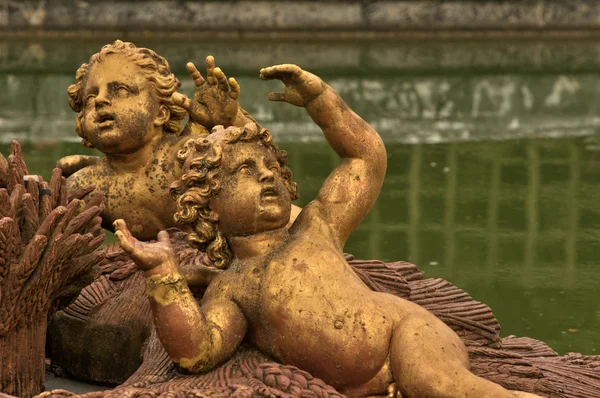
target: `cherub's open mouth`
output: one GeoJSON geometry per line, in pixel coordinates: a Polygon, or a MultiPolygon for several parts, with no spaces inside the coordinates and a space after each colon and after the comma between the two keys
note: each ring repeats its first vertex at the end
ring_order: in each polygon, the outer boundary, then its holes
{"type": "Polygon", "coordinates": [[[115,119],[113,114],[105,112],[103,112],[98,114],[96,118],[96,122],[101,128],[104,127],[108,127],[112,125],[114,123],[115,119]]]}
{"type": "Polygon", "coordinates": [[[276,198],[280,195],[278,191],[275,187],[269,186],[265,187],[261,190],[261,195],[260,195],[262,199],[267,199],[276,198]]]}

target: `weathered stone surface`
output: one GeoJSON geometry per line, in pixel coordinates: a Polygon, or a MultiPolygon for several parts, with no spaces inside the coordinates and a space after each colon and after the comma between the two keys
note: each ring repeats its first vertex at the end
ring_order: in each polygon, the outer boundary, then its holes
{"type": "Polygon", "coordinates": [[[600,25],[600,4],[590,0],[572,0],[567,2],[560,0],[484,0],[450,0],[446,1],[424,0],[406,0],[402,1],[380,0],[363,1],[357,0],[274,0],[252,1],[248,0],[202,1],[151,0],[142,2],[131,0],[92,1],[88,0],[54,0],[50,2],[42,0],[1,0],[0,5],[0,29],[13,30],[43,29],[48,30],[83,29],[87,30],[154,31],[199,31],[210,32],[215,35],[229,35],[247,31],[261,32],[268,31],[339,31],[358,32],[384,31],[479,30],[540,29],[598,29],[600,25]]]}
{"type": "Polygon", "coordinates": [[[346,29],[350,30],[362,25],[361,4],[355,1],[338,2],[334,1],[263,1],[253,2],[241,1],[225,2],[187,2],[186,7],[192,14],[189,27],[195,29],[222,28],[240,30],[293,30],[306,28],[335,29],[346,29]]]}

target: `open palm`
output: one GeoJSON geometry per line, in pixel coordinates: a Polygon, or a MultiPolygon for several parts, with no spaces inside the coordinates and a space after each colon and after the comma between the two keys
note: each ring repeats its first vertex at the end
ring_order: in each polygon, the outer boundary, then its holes
{"type": "Polygon", "coordinates": [[[176,266],[176,257],[170,241],[169,234],[165,231],[159,232],[157,242],[142,242],[133,237],[124,220],[118,219],[113,224],[115,228],[115,235],[121,248],[129,255],[139,269],[146,271],[150,270],[162,264],[169,263],[176,266]]]}

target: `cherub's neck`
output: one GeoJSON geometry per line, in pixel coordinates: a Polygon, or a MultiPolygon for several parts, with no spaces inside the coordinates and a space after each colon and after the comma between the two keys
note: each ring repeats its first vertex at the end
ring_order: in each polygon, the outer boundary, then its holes
{"type": "Polygon", "coordinates": [[[289,233],[286,227],[285,227],[274,230],[260,233],[248,236],[238,237],[229,237],[228,242],[236,260],[248,261],[264,257],[281,247],[287,240],[289,236],[289,233]]]}
{"type": "Polygon", "coordinates": [[[106,158],[110,167],[116,171],[125,173],[134,172],[144,167],[154,159],[158,157],[158,151],[164,134],[155,134],[151,141],[136,151],[131,153],[123,154],[106,154],[106,158]]]}

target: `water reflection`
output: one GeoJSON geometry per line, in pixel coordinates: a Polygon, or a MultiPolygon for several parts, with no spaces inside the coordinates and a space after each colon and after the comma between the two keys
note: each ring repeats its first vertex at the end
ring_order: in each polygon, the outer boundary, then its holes
{"type": "MultiPolygon", "coordinates": [[[[415,43],[323,43],[278,45],[261,43],[199,43],[170,47],[164,43],[143,43],[167,57],[180,77],[186,76],[183,67],[188,59],[199,60],[207,53],[215,54],[228,74],[236,76],[242,87],[242,104],[269,129],[289,152],[291,166],[301,191],[300,205],[312,198],[338,160],[302,109],[267,102],[266,94],[280,86],[258,81],[255,75],[260,66],[285,61],[299,62],[330,81],[355,110],[378,128],[388,146],[389,166],[386,182],[378,202],[345,247],[358,257],[391,260],[406,259],[418,264],[427,275],[446,278],[493,308],[506,334],[527,335],[545,340],[559,352],[578,351],[597,354],[600,350],[600,299],[596,292],[600,279],[599,185],[600,161],[597,131],[600,126],[598,60],[599,44],[585,41],[575,46],[562,43],[415,43]]],[[[72,153],[95,153],[80,146],[74,131],[74,113],[67,106],[66,87],[73,82],[75,69],[105,42],[92,42],[73,45],[53,42],[0,44],[0,148],[6,155],[10,139],[20,138],[30,170],[48,177],[56,159],[72,153]]],[[[184,91],[191,92],[191,82],[184,81],[184,91]]]]}
{"type": "Polygon", "coordinates": [[[506,333],[535,336],[544,340],[560,351],[578,350],[593,353],[599,348],[597,331],[600,325],[600,300],[595,292],[600,280],[595,254],[600,248],[597,230],[600,207],[592,202],[598,191],[595,163],[596,154],[585,150],[582,140],[563,139],[559,140],[536,140],[484,143],[404,146],[389,145],[390,167],[386,184],[378,204],[349,242],[348,249],[362,256],[391,259],[407,259],[420,265],[428,276],[440,276],[450,280],[493,308],[506,333]]]}

